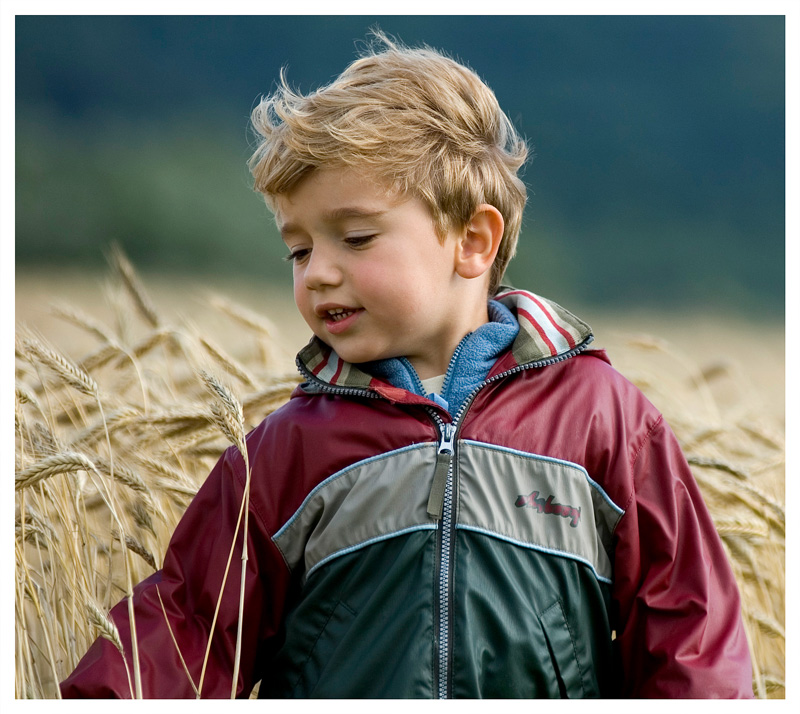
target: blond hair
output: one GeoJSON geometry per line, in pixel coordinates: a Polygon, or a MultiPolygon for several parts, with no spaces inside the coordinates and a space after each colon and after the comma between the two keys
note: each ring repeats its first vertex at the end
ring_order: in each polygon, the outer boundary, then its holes
{"type": "Polygon", "coordinates": [[[272,208],[274,196],[290,192],[307,174],[320,167],[352,167],[375,176],[394,190],[420,198],[431,210],[437,234],[442,241],[449,230],[464,228],[480,204],[490,204],[499,210],[506,226],[490,277],[490,295],[495,291],[516,248],[526,196],[525,184],[515,175],[526,159],[527,148],[487,85],[473,71],[431,48],[406,48],[379,32],[373,33],[384,48],[378,51],[371,47],[330,84],[304,96],[289,88],[282,71],[280,85],[273,95],[263,98],[252,112],[252,126],[261,137],[250,162],[255,189],[263,194],[272,208]]]}

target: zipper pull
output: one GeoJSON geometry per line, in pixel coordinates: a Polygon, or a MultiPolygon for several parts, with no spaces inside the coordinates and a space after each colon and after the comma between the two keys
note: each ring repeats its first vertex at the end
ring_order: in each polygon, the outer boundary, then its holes
{"type": "Polygon", "coordinates": [[[452,423],[443,424],[441,439],[438,446],[436,462],[432,485],[427,505],[427,513],[437,520],[441,518],[442,514],[445,491],[452,458],[454,451],[454,442],[455,428],[452,423]]]}

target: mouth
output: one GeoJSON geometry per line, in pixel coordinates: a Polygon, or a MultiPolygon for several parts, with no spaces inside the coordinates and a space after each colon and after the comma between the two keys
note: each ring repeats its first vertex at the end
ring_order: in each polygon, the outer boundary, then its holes
{"type": "Polygon", "coordinates": [[[334,334],[338,334],[347,330],[357,321],[360,314],[364,311],[363,308],[329,305],[319,305],[315,311],[318,317],[322,319],[329,333],[334,334]]]}

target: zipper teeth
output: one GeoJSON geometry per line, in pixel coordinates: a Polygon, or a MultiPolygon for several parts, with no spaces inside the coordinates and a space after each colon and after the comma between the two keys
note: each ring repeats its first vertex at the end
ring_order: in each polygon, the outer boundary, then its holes
{"type": "Polygon", "coordinates": [[[449,361],[448,368],[444,377],[441,390],[443,396],[446,390],[449,385],[449,381],[452,375],[458,357],[463,349],[466,342],[472,333],[469,333],[463,337],[456,347],[449,361]]]}
{"type": "Polygon", "coordinates": [[[330,394],[334,394],[346,396],[362,396],[372,398],[378,398],[381,396],[366,388],[350,387],[341,387],[332,385],[320,379],[308,370],[298,357],[295,361],[298,369],[305,378],[312,382],[322,391],[330,394]]]}
{"type": "Polygon", "coordinates": [[[453,419],[453,424],[456,430],[460,426],[459,421],[471,403],[472,399],[484,386],[503,378],[529,369],[540,368],[561,362],[571,358],[586,350],[593,340],[593,336],[589,335],[581,344],[565,353],[552,357],[518,366],[500,373],[478,384],[465,398],[457,413],[453,419]]]}
{"type": "Polygon", "coordinates": [[[439,581],[440,643],[439,650],[439,699],[447,699],[448,689],[447,667],[449,652],[449,591],[452,517],[453,483],[452,473],[453,469],[453,462],[451,458],[448,472],[443,505],[441,557],[439,581]]]}
{"type": "Polygon", "coordinates": [[[410,362],[406,357],[399,357],[399,361],[404,364],[411,375],[413,375],[413,380],[419,395],[426,396],[425,391],[420,378],[416,370],[410,362]]]}
{"type": "MultiPolygon", "coordinates": [[[[453,445],[453,451],[448,469],[442,511],[442,518],[439,523],[441,531],[438,571],[438,627],[437,696],[441,699],[447,699],[447,663],[449,644],[449,607],[448,598],[450,566],[450,548],[451,542],[450,527],[452,519],[452,476],[455,441],[455,427],[450,434],[450,441],[453,445]]],[[[425,408],[436,425],[440,435],[440,443],[439,448],[446,437],[447,425],[434,408],[425,408]]]]}

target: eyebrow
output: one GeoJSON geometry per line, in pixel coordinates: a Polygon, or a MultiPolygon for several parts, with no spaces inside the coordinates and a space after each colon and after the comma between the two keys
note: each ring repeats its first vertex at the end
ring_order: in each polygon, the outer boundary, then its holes
{"type": "MultiPolygon", "coordinates": [[[[323,221],[327,223],[336,223],[349,218],[375,218],[383,215],[388,211],[384,210],[373,210],[354,206],[352,207],[341,207],[327,213],[323,214],[323,221]]],[[[297,225],[293,223],[287,222],[279,227],[282,237],[294,233],[301,232],[301,228],[297,225]]]]}

